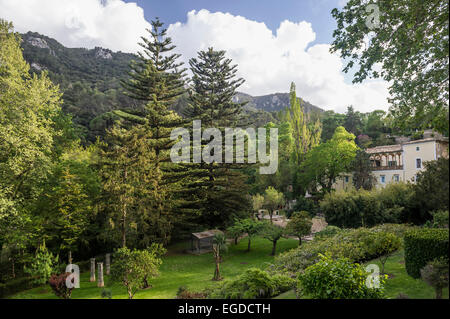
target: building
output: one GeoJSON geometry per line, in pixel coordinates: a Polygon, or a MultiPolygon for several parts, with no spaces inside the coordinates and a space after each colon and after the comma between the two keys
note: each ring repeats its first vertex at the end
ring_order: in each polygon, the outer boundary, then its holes
{"type": "MultiPolygon", "coordinates": [[[[436,136],[429,132],[426,132],[423,139],[415,140],[401,140],[401,144],[381,146],[366,149],[366,152],[369,154],[373,169],[373,174],[376,178],[378,187],[382,187],[391,182],[407,181],[415,182],[417,173],[423,170],[425,162],[436,160],[441,157],[448,158],[449,143],[448,139],[438,135],[436,136]]],[[[352,187],[352,173],[344,174],[338,179],[334,185],[334,189],[339,190],[345,190],[352,187]]]]}

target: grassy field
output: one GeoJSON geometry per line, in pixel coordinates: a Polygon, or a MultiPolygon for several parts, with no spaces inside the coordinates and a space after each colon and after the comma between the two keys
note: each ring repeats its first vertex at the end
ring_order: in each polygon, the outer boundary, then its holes
{"type": "MultiPolygon", "coordinates": [[[[431,299],[435,298],[435,294],[433,288],[427,285],[423,280],[410,277],[406,272],[404,262],[404,252],[401,250],[389,257],[385,265],[385,272],[389,277],[386,283],[386,298],[396,298],[400,293],[405,294],[411,299],[431,299]]],[[[295,299],[296,297],[294,291],[289,291],[276,297],[278,299],[295,299]]],[[[448,288],[443,291],[443,298],[449,298],[449,291],[448,288]]],[[[381,270],[381,265],[377,260],[373,260],[365,264],[377,264],[381,270]]]]}
{"type": "MultiPolygon", "coordinates": [[[[152,288],[139,291],[134,298],[141,299],[174,298],[179,287],[185,286],[192,290],[199,290],[218,284],[211,280],[214,272],[214,261],[211,253],[204,254],[199,256],[182,253],[187,243],[180,243],[169,248],[168,254],[163,259],[163,263],[160,269],[160,276],[151,282],[152,288]]],[[[267,239],[255,238],[252,242],[252,248],[250,252],[246,252],[247,240],[243,239],[238,245],[231,244],[221,265],[221,271],[224,278],[232,278],[240,274],[248,268],[253,267],[264,268],[266,263],[273,261],[274,257],[270,256],[272,245],[267,239]]],[[[90,299],[101,298],[102,289],[97,287],[95,283],[89,282],[89,273],[81,273],[80,289],[73,289],[72,298],[90,299]]],[[[57,298],[48,286],[42,286],[16,294],[10,298],[41,299],[57,298]]],[[[112,298],[127,298],[126,290],[123,286],[116,284],[111,285],[105,275],[105,286],[112,291],[112,298]]],[[[277,253],[296,247],[299,241],[292,239],[280,239],[277,246],[277,253]]]]}
{"type": "MultiPolygon", "coordinates": [[[[180,243],[169,248],[169,252],[163,259],[160,276],[151,282],[152,288],[140,291],[136,294],[135,299],[174,298],[179,287],[186,286],[191,290],[198,291],[218,284],[211,280],[214,270],[214,261],[211,253],[196,256],[183,253],[187,243],[180,243]]],[[[232,278],[240,274],[246,269],[252,267],[263,268],[274,259],[269,254],[271,250],[271,243],[267,240],[256,238],[252,241],[252,252],[246,252],[247,240],[243,239],[238,245],[231,244],[228,251],[224,256],[224,260],[221,266],[222,276],[226,278],[232,278]]],[[[420,279],[414,279],[405,272],[403,251],[399,251],[390,257],[385,266],[385,271],[389,276],[386,286],[386,294],[388,298],[395,298],[401,293],[405,294],[412,299],[434,299],[434,290],[420,279]]],[[[73,290],[72,299],[90,299],[101,298],[102,289],[97,287],[95,283],[89,283],[89,273],[82,273],[81,278],[81,288],[73,290]]],[[[56,298],[47,285],[16,294],[10,298],[18,298],[49,299],[56,298]]],[[[109,283],[107,275],[105,279],[106,288],[111,289],[113,299],[127,298],[126,291],[123,286],[109,283]]],[[[280,239],[277,249],[278,253],[298,246],[298,241],[291,239],[280,239]]],[[[276,299],[296,299],[294,291],[289,291],[280,295],[276,299]]],[[[443,297],[448,299],[448,289],[444,289],[443,297]]],[[[367,263],[375,263],[382,266],[375,260],[367,263]]]]}

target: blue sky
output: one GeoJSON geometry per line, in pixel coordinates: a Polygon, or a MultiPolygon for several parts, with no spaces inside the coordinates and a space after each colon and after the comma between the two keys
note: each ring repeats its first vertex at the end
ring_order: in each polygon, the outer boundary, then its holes
{"type": "Polygon", "coordinates": [[[157,16],[165,23],[169,24],[177,22],[186,22],[186,16],[189,11],[196,10],[206,9],[212,12],[226,12],[260,22],[264,22],[274,33],[282,21],[287,20],[295,22],[306,21],[311,22],[316,33],[316,39],[313,43],[332,43],[332,33],[336,26],[335,22],[331,15],[331,9],[338,7],[342,0],[136,0],[124,0],[127,2],[136,2],[140,7],[144,8],[145,18],[149,21],[157,16]]]}

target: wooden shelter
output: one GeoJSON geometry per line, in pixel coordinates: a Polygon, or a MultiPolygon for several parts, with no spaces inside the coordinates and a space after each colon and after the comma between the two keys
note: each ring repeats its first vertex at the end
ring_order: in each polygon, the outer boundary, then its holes
{"type": "Polygon", "coordinates": [[[194,233],[191,234],[191,248],[190,252],[193,253],[199,254],[208,252],[212,251],[213,239],[216,234],[223,234],[223,232],[219,230],[215,229],[213,230],[207,230],[202,232],[194,233]]]}

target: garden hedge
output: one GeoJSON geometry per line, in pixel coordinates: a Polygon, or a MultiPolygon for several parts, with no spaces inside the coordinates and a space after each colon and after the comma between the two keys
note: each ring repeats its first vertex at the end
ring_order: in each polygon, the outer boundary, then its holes
{"type": "Polygon", "coordinates": [[[438,229],[422,228],[418,229],[407,231],[404,236],[405,258],[405,265],[407,273],[414,278],[420,278],[420,271],[428,262],[440,257],[448,257],[449,251],[449,229],[438,229]]]}

